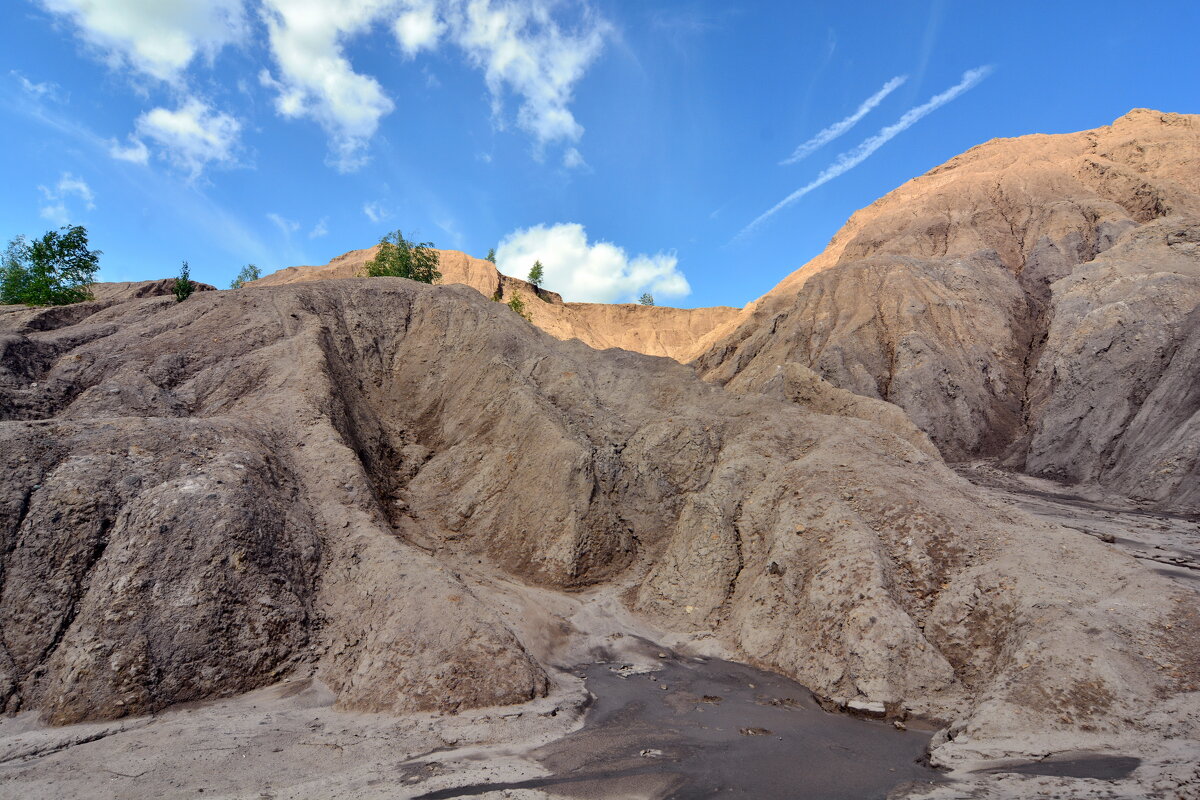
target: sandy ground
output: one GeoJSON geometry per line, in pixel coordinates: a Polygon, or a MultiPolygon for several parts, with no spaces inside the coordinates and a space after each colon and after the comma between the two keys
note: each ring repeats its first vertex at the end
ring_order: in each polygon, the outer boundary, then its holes
{"type": "Polygon", "coordinates": [[[202,797],[221,798],[645,798],[701,796],[717,785],[734,790],[729,796],[883,797],[890,787],[909,780],[925,786],[938,775],[917,763],[931,734],[822,711],[805,688],[782,677],[716,657],[723,652],[711,639],[673,636],[640,623],[617,603],[613,589],[570,597],[475,575],[479,588],[488,583],[498,609],[522,622],[543,663],[557,666],[550,696],[522,705],[453,714],[367,714],[334,710],[332,693],[317,681],[301,677],[232,699],[176,707],[162,714],[110,723],[46,727],[32,713],[0,721],[0,796],[26,799],[202,797]],[[739,780],[739,772],[754,766],[755,779],[739,780]],[[837,776],[856,772],[856,779],[842,782],[837,776]]]}
{"type": "Polygon", "coordinates": [[[1101,492],[1093,487],[1072,487],[1041,479],[1001,470],[985,460],[956,465],[956,471],[990,493],[1036,516],[1098,539],[1143,561],[1146,566],[1192,590],[1200,591],[1200,515],[1177,515],[1150,510],[1101,492]]]}
{"type": "MultiPolygon", "coordinates": [[[[462,563],[462,573],[520,633],[523,642],[554,677],[550,696],[522,705],[452,714],[368,714],[334,710],[332,693],[317,681],[301,677],[231,699],[176,707],[162,714],[106,723],[47,728],[31,714],[0,720],[0,798],[205,798],[640,798],[721,796],[764,797],[1081,798],[1200,797],[1200,782],[1190,785],[1185,774],[1200,757],[1167,747],[1154,754],[1140,753],[1134,741],[1124,753],[1055,753],[1039,762],[972,764],[942,776],[917,764],[930,734],[820,711],[803,686],[721,658],[729,655],[712,637],[670,635],[635,618],[616,600],[621,587],[571,595],[523,586],[462,563]]],[[[1200,588],[1200,520],[1156,513],[997,469],[980,461],[958,469],[991,496],[1129,552],[1192,591],[1200,588]]]]}

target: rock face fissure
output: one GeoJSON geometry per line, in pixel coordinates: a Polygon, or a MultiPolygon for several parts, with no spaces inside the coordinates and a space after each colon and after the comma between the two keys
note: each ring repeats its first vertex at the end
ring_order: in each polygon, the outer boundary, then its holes
{"type": "Polygon", "coordinates": [[[1082,133],[991,141],[951,160],[856,213],[823,253],[749,308],[739,326],[697,358],[696,366],[707,379],[729,386],[758,385],[787,364],[809,368],[838,387],[901,406],[949,460],[1001,457],[1011,466],[1067,482],[1097,483],[1162,506],[1194,506],[1197,451],[1195,412],[1151,418],[1152,399],[1190,396],[1172,377],[1193,357],[1195,312],[1200,300],[1200,117],[1136,110],[1107,127],[1082,133]]]}

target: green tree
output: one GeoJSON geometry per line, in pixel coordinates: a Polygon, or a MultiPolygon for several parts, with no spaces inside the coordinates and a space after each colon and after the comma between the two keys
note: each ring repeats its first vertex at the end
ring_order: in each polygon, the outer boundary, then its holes
{"type": "Polygon", "coordinates": [[[438,269],[439,261],[438,253],[431,242],[427,242],[415,244],[405,238],[399,229],[381,238],[378,252],[375,257],[364,265],[365,275],[369,277],[400,277],[431,284],[440,280],[441,274],[438,269]]]}
{"type": "Polygon", "coordinates": [[[544,277],[544,270],[543,266],[539,260],[536,260],[533,265],[528,275],[527,280],[530,284],[540,288],[540,285],[544,277]]]}
{"type": "Polygon", "coordinates": [[[532,322],[531,314],[527,312],[524,304],[519,294],[514,293],[513,297],[509,300],[507,304],[510,309],[528,321],[532,322]]]}
{"type": "Polygon", "coordinates": [[[190,268],[188,263],[185,259],[182,263],[180,275],[175,280],[173,287],[173,292],[177,302],[182,302],[192,295],[196,288],[196,284],[190,280],[190,268]]]}
{"type": "Polygon", "coordinates": [[[246,264],[240,271],[237,276],[230,284],[230,289],[238,289],[248,282],[259,279],[261,275],[259,268],[253,264],[246,264]]]}
{"type": "Polygon", "coordinates": [[[486,257],[486,259],[494,265],[496,262],[496,254],[494,248],[490,248],[486,257]]]}
{"type": "Polygon", "coordinates": [[[64,226],[58,231],[48,231],[42,238],[29,242],[21,235],[10,241],[0,261],[0,303],[9,304],[20,303],[39,306],[68,304],[91,299],[90,287],[98,270],[98,261],[101,251],[88,249],[87,232],[83,226],[64,226]]]}
{"type": "Polygon", "coordinates": [[[652,294],[648,293],[643,293],[639,299],[639,304],[646,306],[655,306],[655,301],[652,294]]]}

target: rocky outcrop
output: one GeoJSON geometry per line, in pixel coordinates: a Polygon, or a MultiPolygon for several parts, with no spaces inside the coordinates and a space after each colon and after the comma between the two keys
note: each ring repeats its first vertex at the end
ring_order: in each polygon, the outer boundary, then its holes
{"type": "Polygon", "coordinates": [[[726,384],[743,371],[797,362],[846,390],[898,404],[950,460],[999,456],[1036,474],[1076,481],[1094,481],[1162,504],[1193,505],[1196,464],[1195,410],[1169,365],[1178,356],[1181,370],[1194,337],[1198,288],[1192,232],[1200,218],[1200,117],[1136,110],[1106,127],[1082,133],[997,140],[981,145],[897,189],[853,216],[824,252],[750,307],[738,328],[697,359],[698,368],[711,380],[726,384]],[[1164,403],[1172,406],[1170,422],[1153,410],[1164,403]],[[1130,340],[1109,351],[1100,341],[1130,340]],[[1161,478],[1136,478],[1150,468],[1161,478]]]}
{"type": "MultiPolygon", "coordinates": [[[[148,297],[173,296],[175,282],[174,278],[126,282],[104,282],[93,284],[90,288],[94,300],[101,302],[111,302],[148,297]]],[[[196,292],[214,291],[217,287],[199,282],[193,282],[196,292]]]]}
{"type": "MultiPolygon", "coordinates": [[[[684,309],[623,304],[564,303],[560,295],[499,272],[490,261],[471,257],[459,251],[438,250],[442,285],[459,284],[469,286],[488,298],[507,303],[515,296],[520,297],[529,320],[553,336],[562,340],[578,339],[596,349],[620,348],[674,359],[681,362],[689,361],[730,330],[739,317],[739,310],[727,307],[684,309]]],[[[347,252],[323,266],[302,266],[285,268],[253,282],[254,286],[270,286],[334,278],[351,278],[361,276],[366,262],[375,256],[378,247],[347,252]]]]}
{"type": "Polygon", "coordinates": [[[1140,711],[1167,696],[1186,705],[1199,674],[1173,650],[1177,640],[1141,634],[1174,624],[1179,588],[1101,543],[985,503],[935,456],[924,438],[880,401],[856,400],[796,369],[729,392],[668,359],[556,340],[472,289],[383,278],[315,282],[124,302],[82,317],[31,328],[28,316],[0,315],[9,339],[0,391],[0,554],[0,691],[6,712],[38,709],[55,723],[142,713],[176,702],[232,694],[294,674],[320,676],[344,708],[382,710],[449,709],[517,702],[545,692],[548,676],[517,635],[477,593],[464,565],[561,591],[617,582],[633,607],[669,630],[711,632],[744,657],[795,677],[829,698],[948,719],[977,749],[1021,732],[1090,730],[1098,738],[1134,723],[1159,736],[1140,711]]]}
{"type": "Polygon", "coordinates": [[[1195,508],[1200,507],[1200,350],[1200,223],[1167,218],[1131,231],[1117,245],[1053,285],[1052,318],[1042,357],[1032,375],[1030,413],[1033,424],[1023,464],[1028,471],[1070,482],[1099,482],[1134,498],[1195,508]]]}

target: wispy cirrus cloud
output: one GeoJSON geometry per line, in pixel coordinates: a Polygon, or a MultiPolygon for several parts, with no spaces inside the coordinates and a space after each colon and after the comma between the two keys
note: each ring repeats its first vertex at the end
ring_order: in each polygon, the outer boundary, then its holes
{"type": "Polygon", "coordinates": [[[854,113],[822,130],[810,139],[798,146],[788,158],[780,162],[784,165],[798,162],[814,152],[848,132],[863,118],[875,108],[890,94],[907,80],[907,75],[893,77],[885,83],[882,88],[861,103],[854,113]]]}
{"type": "Polygon", "coordinates": [[[37,82],[33,81],[17,70],[10,70],[10,76],[15,77],[22,90],[33,97],[51,99],[57,99],[59,89],[58,85],[52,82],[37,82]]]}
{"type": "Polygon", "coordinates": [[[377,202],[368,202],[363,205],[362,209],[365,216],[373,223],[378,223],[390,217],[390,212],[377,202]]]}
{"type": "Polygon", "coordinates": [[[300,229],[300,223],[286,218],[275,212],[270,212],[265,215],[274,225],[276,225],[284,236],[289,236],[300,229]]]}
{"type": "Polygon", "coordinates": [[[958,84],[935,96],[925,103],[910,109],[896,122],[884,128],[877,134],[865,140],[853,149],[842,153],[812,181],[781,200],[742,229],[735,238],[740,238],[750,233],[773,215],[817,188],[842,175],[862,163],[886,143],[929,114],[960,96],[981,82],[993,71],[993,67],[985,65],[965,72],[958,84]]]}

